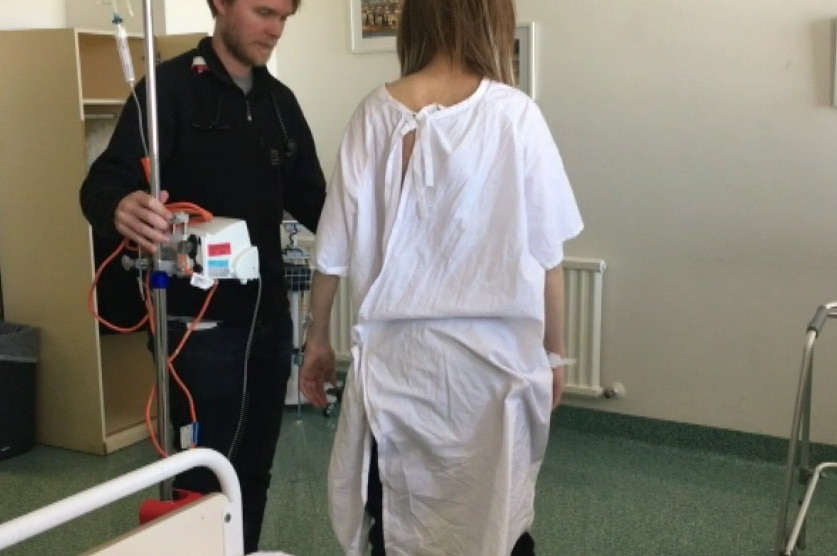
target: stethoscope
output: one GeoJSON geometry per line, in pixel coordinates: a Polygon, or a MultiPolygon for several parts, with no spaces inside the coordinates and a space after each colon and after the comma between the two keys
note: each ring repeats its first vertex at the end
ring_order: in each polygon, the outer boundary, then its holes
{"type": "Polygon", "coordinates": [[[219,97],[214,118],[208,123],[204,123],[197,121],[192,122],[192,127],[203,131],[220,130],[222,131],[231,129],[231,125],[221,123],[222,106],[223,102],[223,96],[219,97]]]}
{"type": "Polygon", "coordinates": [[[269,93],[274,110],[276,116],[284,137],[283,146],[283,154],[285,158],[289,159],[295,156],[298,150],[298,146],[297,141],[289,136],[274,91],[270,90],[269,93]]]}
{"type": "MultiPolygon", "coordinates": [[[[287,160],[293,157],[297,154],[298,148],[297,141],[289,135],[276,98],[275,92],[271,90],[269,93],[274,111],[281,130],[283,135],[283,139],[281,149],[281,153],[287,160]]],[[[214,117],[208,123],[196,122],[192,122],[192,127],[198,129],[206,131],[217,130],[222,131],[232,129],[231,125],[222,123],[221,119],[223,100],[223,96],[219,96],[218,102],[214,117]]],[[[193,62],[192,68],[193,72],[199,75],[205,71],[209,71],[205,61],[202,57],[196,56],[193,62]]],[[[271,163],[275,165],[281,164],[281,159],[272,155],[271,158],[271,163]]]]}

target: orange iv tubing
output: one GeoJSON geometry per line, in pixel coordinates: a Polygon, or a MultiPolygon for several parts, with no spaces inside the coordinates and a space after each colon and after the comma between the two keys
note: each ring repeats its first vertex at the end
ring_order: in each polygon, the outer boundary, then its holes
{"type": "MultiPolygon", "coordinates": [[[[143,282],[142,287],[146,313],[138,323],[132,326],[124,327],[113,324],[97,313],[95,299],[96,286],[104,270],[123,250],[138,251],[137,247],[125,238],[120,244],[102,263],[97,270],[87,295],[88,310],[97,321],[110,329],[120,333],[134,333],[148,323],[152,334],[157,333],[154,329],[154,308],[150,301],[151,297],[148,274],[143,282]]],[[[178,345],[167,359],[168,368],[172,377],[187,398],[192,426],[197,424],[197,416],[194,401],[188,389],[175,370],[174,361],[180,353],[190,335],[202,320],[217,289],[219,283],[215,281],[195,319],[189,323],[186,331],[178,345]]],[[[197,223],[210,221],[214,215],[192,203],[178,202],[165,205],[170,212],[184,212],[190,215],[190,221],[197,223]]],[[[163,457],[169,456],[159,443],[151,421],[151,410],[157,387],[153,385],[145,409],[145,421],[151,441],[158,453],[163,457]]],[[[143,159],[143,165],[147,172],[147,159],[143,159]]],[[[195,447],[195,439],[193,434],[191,447],[195,447]]]]}

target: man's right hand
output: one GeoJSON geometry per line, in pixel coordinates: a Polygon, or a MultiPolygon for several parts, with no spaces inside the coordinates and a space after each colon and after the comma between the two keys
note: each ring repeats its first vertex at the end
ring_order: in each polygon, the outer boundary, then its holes
{"type": "Polygon", "coordinates": [[[116,229],[122,236],[135,243],[145,252],[152,253],[156,251],[156,244],[168,241],[172,213],[164,206],[169,196],[166,191],[162,191],[160,201],[144,191],[135,191],[122,199],[117,206],[114,216],[114,224],[116,229]]]}

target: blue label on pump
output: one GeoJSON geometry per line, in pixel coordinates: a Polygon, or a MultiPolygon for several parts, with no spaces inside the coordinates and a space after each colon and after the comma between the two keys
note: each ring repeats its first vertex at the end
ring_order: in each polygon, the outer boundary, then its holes
{"type": "Polygon", "coordinates": [[[208,259],[206,273],[211,278],[218,279],[227,277],[231,274],[230,261],[229,259],[208,259]]]}

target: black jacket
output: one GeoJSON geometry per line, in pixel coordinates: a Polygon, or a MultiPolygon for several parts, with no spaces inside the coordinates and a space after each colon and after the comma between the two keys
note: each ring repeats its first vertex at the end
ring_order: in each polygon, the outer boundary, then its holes
{"type": "MultiPolygon", "coordinates": [[[[205,39],[193,50],[157,66],[160,187],[170,193],[169,202],[192,202],[219,216],[246,219],[252,243],[258,247],[263,288],[260,309],[261,319],[270,320],[287,311],[288,304],[280,242],[280,224],[284,209],[311,231],[315,231],[325,196],[325,182],[310,129],[292,91],[270,75],[266,68],[253,68],[253,87],[247,95],[234,83],[213,50],[210,37],[205,39]],[[191,67],[198,54],[206,61],[209,70],[199,73],[191,67]]],[[[144,155],[135,101],[129,98],[123,109],[109,145],[91,167],[80,191],[81,207],[99,242],[118,239],[113,220],[116,206],[122,198],[136,189],[149,190],[140,161],[144,155]]],[[[255,308],[257,285],[253,282],[243,285],[234,280],[222,280],[205,318],[246,324],[255,308]]],[[[189,285],[185,279],[173,279],[167,294],[168,314],[188,316],[196,315],[207,293],[189,285]]],[[[140,105],[145,109],[146,89],[144,79],[135,87],[140,105]]],[[[124,294],[136,296],[137,287],[124,294]]]]}

